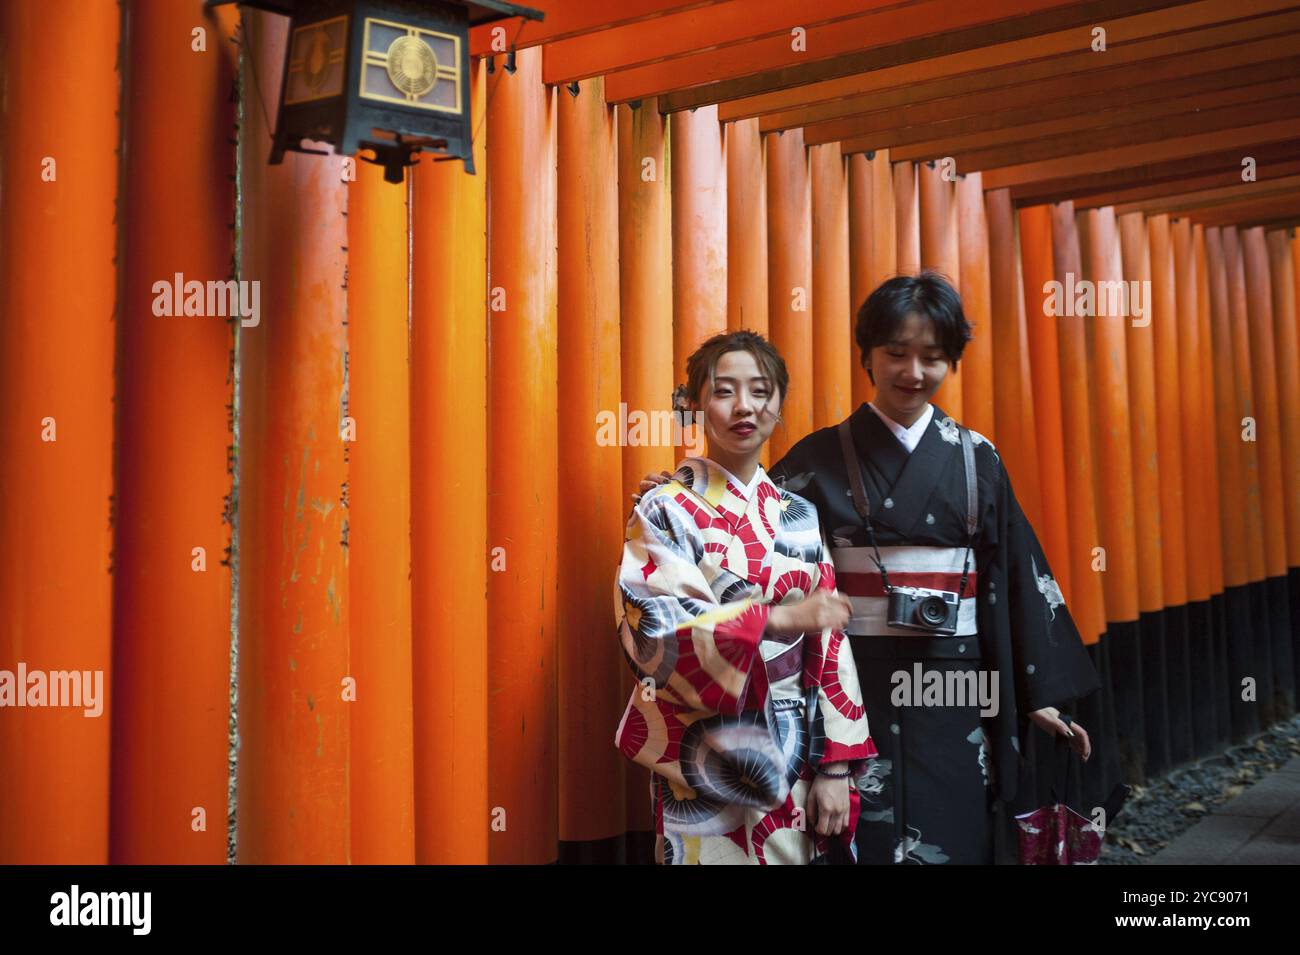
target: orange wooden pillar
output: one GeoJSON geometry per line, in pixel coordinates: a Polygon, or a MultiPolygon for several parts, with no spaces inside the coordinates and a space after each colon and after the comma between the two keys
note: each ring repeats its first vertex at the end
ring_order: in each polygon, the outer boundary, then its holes
{"type": "Polygon", "coordinates": [[[1258,473],[1265,580],[1264,614],[1270,633],[1273,671],[1275,718],[1282,718],[1295,710],[1294,634],[1300,631],[1290,617],[1290,598],[1286,582],[1288,572],[1285,491],[1283,484],[1282,415],[1279,403],[1270,270],[1267,245],[1262,227],[1254,227],[1241,232],[1251,363],[1251,379],[1256,420],[1258,473]]]}
{"type": "Polygon", "coordinates": [[[917,165],[911,161],[901,161],[892,164],[896,238],[895,242],[896,256],[896,269],[899,274],[912,275],[921,269],[921,228],[917,176],[917,165]]]}
{"type": "Polygon", "coordinates": [[[348,198],[348,270],[349,360],[348,366],[349,466],[348,506],[351,632],[358,635],[351,648],[351,670],[356,692],[352,705],[350,781],[353,861],[359,864],[411,864],[415,862],[412,669],[410,389],[408,351],[408,185],[384,182],[382,167],[359,161],[348,198]]]}
{"type": "Polygon", "coordinates": [[[1206,229],[1197,223],[1192,230],[1192,241],[1196,275],[1197,326],[1199,339],[1203,344],[1197,356],[1201,377],[1200,421],[1211,424],[1208,429],[1203,427],[1199,430],[1202,446],[1202,456],[1206,466],[1203,497],[1208,509],[1198,513],[1208,538],[1207,564],[1209,569],[1211,594],[1222,594],[1225,585],[1224,572],[1225,552],[1221,520],[1203,520],[1205,515],[1221,509],[1216,400],[1217,389],[1216,374],[1216,341],[1213,330],[1210,270],[1206,248],[1206,229]]]}
{"type": "MultiPolygon", "coordinates": [[[[1182,333],[1184,308],[1176,281],[1174,252],[1168,216],[1160,215],[1147,220],[1152,281],[1149,307],[1153,334],[1157,421],[1168,421],[1169,427],[1156,427],[1154,435],[1159,457],[1160,540],[1163,571],[1162,589],[1164,606],[1177,607],[1188,602],[1187,566],[1184,557],[1187,547],[1184,500],[1187,478],[1183,467],[1184,455],[1181,425],[1185,389],[1181,377],[1179,338],[1182,333]]],[[[1134,327],[1131,332],[1143,331],[1134,327]]]]}
{"type": "Polygon", "coordinates": [[[1220,482],[1219,510],[1222,540],[1227,640],[1225,665],[1232,739],[1239,739],[1258,730],[1260,715],[1257,703],[1242,700],[1243,679],[1259,680],[1259,671],[1255,659],[1256,634],[1249,583],[1259,578],[1252,576],[1250,522],[1245,519],[1247,478],[1242,443],[1242,412],[1235,377],[1237,371],[1230,287],[1223,230],[1210,227],[1204,230],[1213,347],[1216,445],[1220,482]]]}
{"type": "MultiPolygon", "coordinates": [[[[555,90],[541,84],[541,48],[519,51],[516,72],[499,72],[487,112],[489,220],[489,545],[492,571],[489,575],[489,795],[492,808],[490,858],[493,863],[548,863],[556,860],[558,772],[555,602],[557,483],[556,178],[555,90]]],[[[564,436],[569,440],[588,440],[581,434],[564,436]]]]}
{"type": "Polygon", "coordinates": [[[812,182],[812,239],[813,423],[814,428],[828,427],[844,419],[852,411],[851,374],[851,357],[855,352],[852,329],[853,312],[850,300],[849,247],[849,193],[846,164],[837,143],[812,146],[809,151],[812,182]]]}
{"type": "Polygon", "coordinates": [[[1044,312],[1045,288],[1053,279],[1052,262],[1051,212],[1047,206],[1033,206],[1019,210],[1023,289],[1026,316],[1027,350],[1032,371],[1030,383],[1037,443],[1041,517],[1036,530],[1068,604],[1075,607],[1075,595],[1069,542],[1068,503],[1066,491],[1064,438],[1062,425],[1060,363],[1057,335],[1057,317],[1044,312]]]}
{"type": "MultiPolygon", "coordinates": [[[[959,233],[958,251],[960,288],[965,315],[973,326],[973,340],[967,345],[961,363],[963,423],[996,443],[993,317],[999,307],[1014,306],[1014,313],[1023,318],[1023,304],[1018,271],[1019,255],[1014,239],[1014,224],[1012,220],[1011,245],[1004,245],[995,253],[991,246],[992,237],[987,219],[981,174],[976,172],[961,178],[955,184],[953,211],[957,218],[959,233]]],[[[1027,397],[1029,382],[1023,379],[1022,385],[1027,397]]]]}
{"type": "Polygon", "coordinates": [[[1273,325],[1273,307],[1268,250],[1263,229],[1256,227],[1241,231],[1240,238],[1243,254],[1251,364],[1251,379],[1257,419],[1257,444],[1266,576],[1270,578],[1285,576],[1287,568],[1287,548],[1281,440],[1282,422],[1275,365],[1277,354],[1273,325]]]}
{"type": "Polygon", "coordinates": [[[114,666],[112,862],[131,864],[220,864],[226,861],[230,650],[231,472],[226,450],[234,443],[226,411],[232,400],[231,354],[236,318],[155,316],[153,282],[181,273],[188,282],[231,278],[235,114],[229,95],[234,79],[228,42],[197,1],[182,3],[135,0],[125,6],[131,68],[124,92],[128,142],[123,190],[122,310],[120,316],[114,586],[114,666]],[[200,24],[206,29],[206,53],[172,41],[200,24]]]}
{"type": "MultiPolygon", "coordinates": [[[[1145,217],[1138,211],[1117,218],[1123,270],[1115,277],[1152,290],[1150,300],[1141,300],[1144,316],[1120,316],[1117,323],[1125,338],[1127,369],[1122,385],[1127,389],[1123,399],[1129,424],[1130,464],[1120,475],[1131,483],[1134,505],[1132,520],[1139,574],[1136,581],[1138,612],[1144,614],[1156,614],[1165,606],[1161,530],[1168,522],[1162,520],[1162,462],[1157,431],[1161,423],[1170,431],[1178,416],[1163,418],[1158,414],[1154,325],[1175,322],[1172,291],[1164,281],[1152,284],[1152,264],[1145,217]]],[[[1100,349],[1094,353],[1098,364],[1107,362],[1108,353],[1100,349]]]]}
{"type": "MultiPolygon", "coordinates": [[[[672,215],[673,270],[672,293],[674,329],[674,382],[684,382],[687,357],[709,336],[727,329],[727,161],[715,104],[692,111],[681,111],[671,115],[670,146],[673,187],[671,191],[672,215]]],[[[583,157],[574,155],[574,162],[584,162],[583,157]]]]}
{"type": "Polygon", "coordinates": [[[769,322],[772,342],[783,356],[791,379],[780,421],[769,439],[771,460],[778,461],[789,448],[813,429],[813,337],[811,320],[813,307],[811,244],[811,192],[808,157],[800,128],[767,135],[768,280],[769,322]]]}
{"type": "MultiPolygon", "coordinates": [[[[1031,376],[1022,372],[1022,361],[1027,355],[1026,319],[1019,272],[1019,262],[1014,215],[1008,190],[994,190],[983,197],[987,210],[987,240],[990,281],[989,310],[984,335],[991,340],[992,379],[997,382],[993,396],[997,448],[1012,479],[1016,495],[1032,524],[1038,526],[1042,511],[1035,435],[1033,431],[1031,376]]],[[[976,244],[979,240],[973,230],[968,241],[976,244]]]]}
{"type": "MultiPolygon", "coordinates": [[[[1116,716],[1116,689],[1110,658],[1115,642],[1104,581],[1107,571],[1101,526],[1101,496],[1110,491],[1102,482],[1095,417],[1097,413],[1089,385],[1089,325],[1094,319],[1065,307],[1057,321],[1062,393],[1062,421],[1065,438],[1066,484],[1069,507],[1069,534],[1075,599],[1070,611],[1101,675],[1102,690],[1080,703],[1080,717],[1098,741],[1096,767],[1089,775],[1085,796],[1104,796],[1104,789],[1122,776],[1119,737],[1134,727],[1120,724],[1116,716]]],[[[1078,219],[1070,201],[1052,205],[1053,280],[1068,288],[1083,272],[1078,219]]]]}
{"type": "MultiPolygon", "coordinates": [[[[961,290],[959,257],[957,251],[956,232],[951,221],[954,200],[952,184],[944,180],[937,165],[931,162],[917,164],[916,171],[919,212],[920,268],[939,272],[960,294],[961,290]]],[[[959,421],[965,421],[960,366],[956,369],[951,369],[933,397],[933,403],[959,421]]]]}
{"type": "Polygon", "coordinates": [[[1201,351],[1211,349],[1211,343],[1201,338],[1199,316],[1199,278],[1191,222],[1186,217],[1172,220],[1169,227],[1174,277],[1177,332],[1179,403],[1181,462],[1183,501],[1184,550],[1183,557],[1188,601],[1194,603],[1208,600],[1212,594],[1209,552],[1213,548],[1208,529],[1216,522],[1205,519],[1218,508],[1217,493],[1211,498],[1208,477],[1210,445],[1206,439],[1212,435],[1212,417],[1206,418],[1203,405],[1205,389],[1213,390],[1213,383],[1204,380],[1201,367],[1201,351]]]}
{"type": "Polygon", "coordinates": [[[1173,219],[1169,228],[1175,290],[1178,378],[1180,393],[1176,398],[1181,426],[1182,520],[1184,531],[1183,571],[1186,581],[1190,673],[1193,690],[1192,721],[1196,756],[1217,749],[1227,738],[1224,668],[1219,663],[1225,644],[1219,618],[1223,601],[1214,598],[1212,565],[1219,545],[1211,533],[1219,521],[1206,518],[1218,509],[1218,492],[1212,477],[1213,449],[1213,406],[1205,410],[1206,397],[1213,398],[1213,382],[1204,380],[1201,354],[1211,349],[1200,328],[1200,274],[1191,222],[1186,217],[1173,219]]]}
{"type": "MultiPolygon", "coordinates": [[[[57,3],[0,4],[0,85],[4,130],[0,145],[0,318],[5,340],[0,353],[0,390],[7,423],[0,433],[0,531],[6,544],[0,563],[0,669],[77,670],[101,674],[97,705],[0,710],[0,864],[102,864],[109,860],[110,714],[117,697],[110,661],[115,322],[119,107],[119,10],[116,4],[57,3]]],[[[144,314],[139,321],[196,321],[144,314]]],[[[220,828],[220,811],[208,816],[220,828]]],[[[188,567],[187,553],[175,558],[188,567]]]]}
{"type": "Polygon", "coordinates": [[[765,150],[756,118],[726,124],[725,141],[727,168],[727,326],[729,330],[747,328],[766,336],[768,331],[768,282],[766,176],[765,150]]]}
{"type": "Polygon", "coordinates": [[[473,177],[457,162],[436,162],[425,156],[412,171],[411,328],[411,567],[416,859],[419,863],[486,864],[491,834],[488,792],[488,627],[486,595],[489,576],[487,402],[487,185],[486,62],[480,61],[471,69],[471,102],[476,121],[473,177]],[[463,559],[448,559],[447,541],[453,541],[463,559]]]}
{"type": "MultiPolygon", "coordinates": [[[[1152,266],[1146,219],[1141,212],[1121,216],[1118,221],[1122,269],[1124,314],[1121,318],[1127,352],[1127,401],[1130,431],[1132,471],[1129,478],[1134,498],[1133,524],[1136,542],[1138,612],[1141,620],[1140,637],[1136,641],[1125,638],[1114,647],[1114,657],[1123,665],[1135,651],[1142,678],[1132,694],[1124,694],[1125,705],[1135,705],[1140,716],[1143,734],[1127,734],[1123,742],[1133,773],[1154,776],[1191,756],[1191,727],[1188,695],[1185,608],[1166,609],[1163,580],[1161,459],[1157,429],[1162,423],[1168,431],[1179,416],[1163,419],[1158,417],[1154,324],[1172,325],[1172,290],[1151,282],[1152,266]]],[[[1128,691],[1133,681],[1128,678],[1119,685],[1128,691]]],[[[1117,717],[1124,713],[1117,692],[1117,717]]],[[[1105,353],[1097,351],[1096,361],[1106,361],[1105,353]]]]}
{"type": "Polygon", "coordinates": [[[620,395],[620,347],[617,166],[617,132],[613,109],[604,102],[602,77],[582,82],[576,97],[562,91],[558,96],[557,229],[558,250],[559,468],[569,494],[582,504],[566,514],[558,526],[559,834],[562,861],[616,861],[626,825],[625,759],[610,742],[628,696],[620,676],[629,670],[614,634],[609,597],[614,563],[619,558],[628,503],[622,492],[621,451],[618,442],[598,441],[596,425],[601,415],[617,418],[620,395]]]}
{"type": "MultiPolygon", "coordinates": [[[[1064,454],[1072,584],[1075,595],[1072,612],[1086,644],[1096,643],[1106,628],[1106,610],[1101,575],[1094,565],[1094,551],[1100,543],[1094,488],[1095,463],[1092,432],[1092,406],[1088,391],[1086,317],[1068,314],[1057,319],[1058,341],[1060,352],[1061,412],[1064,435],[1064,454]]],[[[1073,204],[1066,202],[1051,206],[1054,280],[1065,285],[1069,276],[1078,277],[1083,269],[1073,204]]]]}
{"type": "MultiPolygon", "coordinates": [[[[673,386],[671,297],[664,293],[671,281],[670,191],[665,176],[666,124],[654,100],[648,100],[635,107],[617,106],[618,141],[619,267],[621,331],[620,359],[622,399],[630,413],[670,409],[673,386]]],[[[622,450],[622,500],[626,501],[646,474],[674,467],[679,449],[650,445],[629,445],[622,450]]],[[[654,828],[650,812],[648,771],[632,764],[625,769],[628,831],[644,831],[654,828]]],[[[635,682],[630,669],[625,668],[622,685],[629,690],[635,682]]],[[[755,250],[747,243],[742,254],[746,269],[755,264],[746,257],[755,250]]],[[[742,187],[765,192],[763,181],[742,187]]],[[[734,168],[729,169],[728,185],[738,182],[734,168]]],[[[752,329],[746,309],[744,324],[752,329]]],[[[606,573],[615,572],[611,562],[606,573]]]]}
{"type": "MultiPolygon", "coordinates": [[[[873,153],[856,153],[849,156],[849,178],[850,336],[854,334],[857,314],[872,291],[896,272],[896,234],[892,171],[887,150],[873,153]]],[[[856,407],[874,396],[874,388],[862,365],[860,352],[853,338],[850,361],[851,369],[852,404],[856,407]]]]}
{"type": "Polygon", "coordinates": [[[245,9],[243,22],[248,51],[241,83],[250,119],[243,127],[242,259],[239,278],[261,284],[261,324],[240,329],[241,376],[239,470],[239,671],[238,860],[247,863],[345,863],[349,861],[349,703],[343,699],[343,680],[350,675],[346,483],[348,475],[340,418],[345,393],[347,196],[338,158],[288,153],[282,165],[268,166],[269,136],[258,116],[252,69],[268,102],[276,102],[288,28],[286,18],[245,9]]]}
{"type": "Polygon", "coordinates": [[[1279,230],[1267,233],[1271,285],[1273,324],[1281,434],[1283,504],[1286,524],[1287,562],[1290,568],[1300,567],[1300,328],[1297,324],[1296,277],[1286,232],[1279,230]]]}
{"type": "MultiPolygon", "coordinates": [[[[1136,621],[1139,607],[1135,524],[1131,435],[1127,385],[1128,379],[1125,334],[1126,318],[1113,312],[1105,300],[1095,303],[1096,314],[1088,319],[1091,340],[1089,373],[1091,390],[1097,414],[1096,422],[1099,505],[1101,544],[1105,549],[1106,570],[1103,574],[1108,623],[1136,621]]],[[[1077,217],[1083,251],[1084,278],[1096,283],[1121,281],[1123,276],[1113,207],[1105,207],[1081,212],[1077,217]]]]}

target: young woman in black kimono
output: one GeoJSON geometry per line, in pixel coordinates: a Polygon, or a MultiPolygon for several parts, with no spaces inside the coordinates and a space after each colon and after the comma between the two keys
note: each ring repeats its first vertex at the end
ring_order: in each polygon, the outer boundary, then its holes
{"type": "Polygon", "coordinates": [[[838,585],[854,606],[848,630],[870,725],[880,754],[857,784],[862,810],[856,836],[859,863],[993,863],[996,829],[1010,825],[1004,807],[1017,795],[1022,737],[1030,720],[1048,733],[1061,734],[1082,759],[1091,753],[1087,732],[1060,711],[1098,687],[1098,679],[1032,527],[1019,507],[1000,457],[989,440],[960,426],[930,400],[972,335],[956,291],[936,273],[891,278],[874,291],[858,312],[855,338],[878,394],[838,426],[822,429],[803,438],[769,471],[776,483],[814,504],[831,549],[838,585]],[[976,477],[976,496],[968,497],[967,460],[976,477]]]}

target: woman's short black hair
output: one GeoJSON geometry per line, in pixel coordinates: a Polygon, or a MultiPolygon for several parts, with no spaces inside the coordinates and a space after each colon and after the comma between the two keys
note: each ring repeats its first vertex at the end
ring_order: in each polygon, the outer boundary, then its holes
{"type": "Polygon", "coordinates": [[[923,271],[915,276],[902,275],[888,279],[873,291],[858,311],[854,334],[864,366],[872,349],[892,341],[909,314],[915,313],[933,322],[936,340],[955,369],[966,345],[972,338],[971,326],[965,317],[959,294],[943,276],[933,271],[923,271]]]}

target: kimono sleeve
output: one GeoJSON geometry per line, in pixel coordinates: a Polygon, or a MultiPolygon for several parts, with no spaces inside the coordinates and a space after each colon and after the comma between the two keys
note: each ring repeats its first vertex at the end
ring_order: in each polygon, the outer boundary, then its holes
{"type": "MultiPolygon", "coordinates": [[[[997,556],[1003,573],[992,578],[1004,581],[1006,624],[1009,628],[1014,665],[1017,708],[1022,715],[1049,706],[1059,706],[1098,690],[1100,682],[1035,532],[1018,504],[1006,473],[1003,469],[998,492],[1002,525],[997,556]]],[[[1004,599],[995,590],[990,592],[989,600],[1004,599]]]]}
{"type": "Polygon", "coordinates": [[[722,603],[715,596],[704,568],[705,546],[694,520],[673,500],[671,483],[646,494],[629,517],[616,587],[616,611],[621,642],[638,681],[652,680],[658,696],[691,709],[733,715],[762,705],[767,695],[766,673],[759,649],[770,608],[750,598],[722,603]]]}
{"type": "MultiPolygon", "coordinates": [[[[852,774],[857,777],[864,769],[866,760],[878,755],[870,733],[851,644],[843,632],[827,629],[816,635],[805,634],[805,688],[817,688],[815,725],[823,737],[822,746],[813,745],[812,752],[816,765],[845,761],[850,763],[852,774]]],[[[826,547],[823,541],[814,572],[816,589],[835,591],[836,585],[833,563],[825,559],[826,547]]]]}

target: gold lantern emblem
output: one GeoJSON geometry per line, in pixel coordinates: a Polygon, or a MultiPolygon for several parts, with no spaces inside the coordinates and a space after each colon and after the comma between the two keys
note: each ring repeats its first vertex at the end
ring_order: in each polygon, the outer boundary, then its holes
{"type": "Polygon", "coordinates": [[[285,104],[294,104],[327,98],[341,94],[343,89],[343,65],[346,45],[347,21],[344,16],[295,28],[291,40],[291,52],[286,79],[287,87],[284,98],[285,104]]]}
{"type": "Polygon", "coordinates": [[[359,94],[363,98],[445,113],[461,114],[462,110],[460,63],[461,57],[461,37],[450,34],[376,18],[366,18],[364,22],[363,55],[359,94]]]}
{"type": "Polygon", "coordinates": [[[407,35],[394,39],[387,52],[387,73],[394,86],[409,97],[418,98],[429,92],[437,81],[438,62],[435,55],[427,43],[417,36],[407,35]]]}

